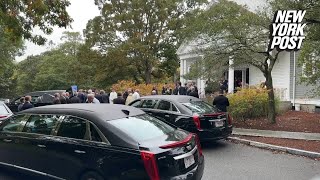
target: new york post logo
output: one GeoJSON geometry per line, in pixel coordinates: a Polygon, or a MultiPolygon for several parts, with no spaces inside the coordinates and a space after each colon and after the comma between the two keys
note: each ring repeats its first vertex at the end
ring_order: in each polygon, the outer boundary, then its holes
{"type": "Polygon", "coordinates": [[[269,51],[273,51],[271,50],[276,49],[279,51],[287,50],[288,51],[294,50],[296,51],[300,49],[303,41],[305,39],[304,32],[304,27],[307,25],[302,23],[302,21],[305,15],[306,11],[304,10],[278,10],[275,14],[273,21],[273,22],[270,26],[270,36],[269,51]]]}

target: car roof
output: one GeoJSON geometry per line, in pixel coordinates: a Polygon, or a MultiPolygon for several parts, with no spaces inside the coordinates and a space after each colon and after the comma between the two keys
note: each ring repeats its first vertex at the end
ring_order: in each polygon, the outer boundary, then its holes
{"type": "Polygon", "coordinates": [[[66,92],[66,90],[49,90],[45,91],[36,91],[23,94],[26,96],[26,95],[35,96],[40,96],[47,93],[47,94],[51,94],[60,93],[66,92]]]}
{"type": "Polygon", "coordinates": [[[29,109],[20,112],[22,113],[39,114],[43,113],[62,114],[71,115],[81,117],[94,116],[100,118],[98,119],[107,120],[111,120],[118,119],[145,114],[142,110],[130,106],[111,104],[60,104],[56,105],[51,105],[38,107],[29,109]]]}
{"type": "Polygon", "coordinates": [[[192,101],[201,101],[201,99],[196,98],[196,97],[184,95],[154,95],[150,96],[144,96],[139,99],[158,99],[170,101],[182,103],[186,103],[192,101]]]}

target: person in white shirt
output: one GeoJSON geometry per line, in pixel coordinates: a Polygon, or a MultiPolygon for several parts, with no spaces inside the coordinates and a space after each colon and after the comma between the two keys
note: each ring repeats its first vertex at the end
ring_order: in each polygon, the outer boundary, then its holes
{"type": "Polygon", "coordinates": [[[112,91],[109,96],[109,100],[110,104],[113,104],[113,100],[117,98],[118,97],[117,94],[113,88],[112,87],[112,91]]]}
{"type": "Polygon", "coordinates": [[[139,98],[140,98],[139,89],[136,89],[133,95],[133,100],[135,100],[139,98]]]}
{"type": "Polygon", "coordinates": [[[130,90],[128,90],[128,94],[125,105],[128,105],[134,100],[132,91],[130,90]]]}

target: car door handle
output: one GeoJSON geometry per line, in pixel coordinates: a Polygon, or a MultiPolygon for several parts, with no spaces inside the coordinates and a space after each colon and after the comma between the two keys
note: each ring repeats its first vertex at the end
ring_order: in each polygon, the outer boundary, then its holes
{"type": "Polygon", "coordinates": [[[41,148],[46,148],[46,146],[41,144],[36,145],[41,148]]]}
{"type": "Polygon", "coordinates": [[[165,115],[165,117],[170,117],[170,115],[165,115]]]}
{"type": "Polygon", "coordinates": [[[86,152],[85,151],[75,150],[73,151],[76,153],[81,154],[85,154],[86,152]]]}
{"type": "Polygon", "coordinates": [[[3,141],[8,143],[13,141],[10,139],[4,139],[3,141]]]}

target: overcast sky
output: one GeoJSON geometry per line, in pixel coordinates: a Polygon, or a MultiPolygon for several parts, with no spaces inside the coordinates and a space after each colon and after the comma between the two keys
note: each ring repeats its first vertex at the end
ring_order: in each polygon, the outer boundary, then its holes
{"type": "MultiPolygon", "coordinates": [[[[62,28],[54,28],[54,32],[49,36],[47,36],[48,42],[51,40],[56,44],[60,44],[60,38],[62,34],[62,32],[67,31],[75,31],[80,32],[82,33],[85,28],[88,21],[98,15],[99,15],[99,11],[97,6],[94,5],[94,0],[70,0],[71,4],[67,9],[70,15],[74,20],[72,24],[72,29],[70,28],[66,29],[62,28]]],[[[49,46],[43,45],[45,46],[39,46],[34,44],[30,42],[26,42],[25,47],[26,45],[26,49],[24,55],[15,59],[18,61],[20,61],[31,55],[37,55],[47,50],[49,46]]],[[[243,5],[245,5],[246,4],[249,8],[253,10],[264,5],[265,1],[266,0],[254,0],[256,1],[248,0],[231,0],[243,5]]],[[[39,31],[35,30],[35,33],[39,33],[39,31]]]]}
{"type": "MultiPolygon", "coordinates": [[[[85,29],[87,22],[91,19],[100,14],[97,6],[94,5],[94,0],[70,0],[71,4],[68,8],[68,12],[70,15],[74,20],[72,24],[72,29],[70,28],[67,29],[63,28],[54,28],[54,32],[49,36],[47,36],[48,42],[51,40],[56,44],[60,44],[60,38],[62,34],[62,32],[67,31],[77,31],[82,33],[83,29],[85,29]]],[[[30,42],[26,42],[25,44],[26,48],[24,56],[15,58],[19,61],[20,61],[26,58],[27,56],[32,55],[37,55],[47,50],[48,46],[39,46],[34,44],[30,42]]],[[[39,31],[35,30],[35,33],[39,33],[39,31]]]]}

